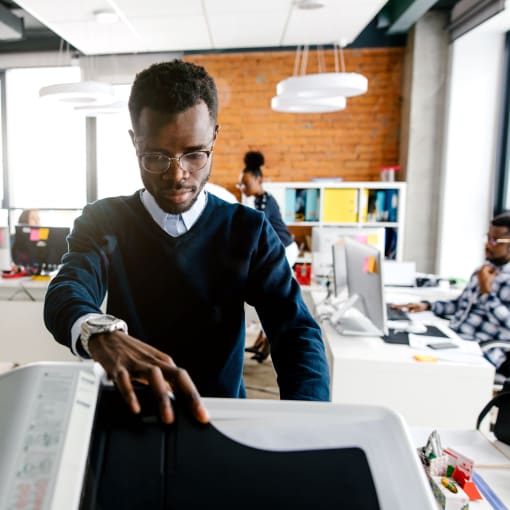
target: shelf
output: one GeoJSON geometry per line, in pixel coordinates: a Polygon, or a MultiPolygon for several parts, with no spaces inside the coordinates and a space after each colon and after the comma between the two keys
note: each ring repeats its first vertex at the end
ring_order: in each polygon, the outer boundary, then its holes
{"type": "MultiPolygon", "coordinates": [[[[367,182],[337,182],[333,181],[303,182],[272,182],[264,181],[264,189],[273,195],[279,206],[285,223],[290,227],[308,227],[312,229],[312,240],[315,229],[330,229],[330,235],[323,234],[321,238],[327,238],[329,243],[334,236],[348,235],[373,243],[376,235],[378,248],[384,249],[385,257],[402,261],[405,208],[406,182],[373,181],[367,182]],[[310,217],[309,221],[296,219],[310,217]]],[[[321,250],[329,251],[330,247],[321,246],[321,250]]],[[[248,204],[245,196],[242,203],[248,204]]]]}

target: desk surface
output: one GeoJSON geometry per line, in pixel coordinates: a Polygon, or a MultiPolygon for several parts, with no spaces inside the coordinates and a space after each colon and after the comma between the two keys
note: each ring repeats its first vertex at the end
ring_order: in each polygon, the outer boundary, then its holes
{"type": "Polygon", "coordinates": [[[0,301],[43,301],[49,284],[50,280],[36,280],[29,276],[24,277],[14,278],[0,278],[0,301]]]}
{"type": "MultiPolygon", "coordinates": [[[[476,353],[464,357],[461,361],[441,360],[434,362],[417,361],[412,357],[419,352],[406,345],[387,344],[378,336],[348,336],[340,334],[326,319],[321,324],[331,371],[331,397],[333,402],[383,405],[398,411],[411,426],[424,426],[458,428],[473,428],[480,411],[491,398],[495,371],[493,366],[483,358],[476,344],[467,342],[476,353]]],[[[324,299],[324,293],[311,293],[312,301],[324,299]]],[[[444,329],[444,325],[437,318],[434,325],[444,329]]],[[[411,289],[401,290],[406,299],[411,289]]],[[[413,289],[418,300],[420,289],[413,289]]],[[[439,358],[438,351],[429,351],[439,358]]],[[[450,335],[457,336],[446,328],[450,335]]],[[[433,316],[429,314],[428,318],[432,320],[433,316]]]]}

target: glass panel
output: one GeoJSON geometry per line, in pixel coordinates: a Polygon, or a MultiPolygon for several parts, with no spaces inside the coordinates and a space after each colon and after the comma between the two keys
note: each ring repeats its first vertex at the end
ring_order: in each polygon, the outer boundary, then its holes
{"type": "MultiPolygon", "coordinates": [[[[0,172],[0,200],[4,201],[4,190],[3,185],[4,187],[3,173],[5,170],[2,163],[1,167],[3,172],[0,172]]],[[[2,124],[0,121],[0,162],[3,162],[3,145],[2,128],[2,124]]],[[[3,80],[0,80],[0,96],[1,98],[1,93],[4,86],[3,80]]],[[[2,104],[0,100],[0,119],[3,118],[2,104]]]]}
{"type": "Polygon", "coordinates": [[[61,67],[55,68],[15,69],[6,71],[7,123],[7,143],[11,206],[22,208],[82,208],[86,202],[86,142],[84,117],[78,114],[68,105],[57,105],[48,100],[44,100],[39,97],[39,89],[44,86],[61,83],[76,82],[80,80],[80,69],[76,67],[61,67]]]}
{"type": "MultiPolygon", "coordinates": [[[[143,186],[141,178],[135,151],[128,132],[131,127],[130,118],[127,109],[122,113],[98,115],[96,120],[97,132],[97,175],[98,199],[110,196],[130,195],[143,186]]],[[[131,85],[114,86],[116,96],[127,102],[131,85]]]]}
{"type": "MultiPolygon", "coordinates": [[[[74,221],[81,213],[82,209],[72,209],[68,210],[39,210],[40,225],[44,226],[73,227],[74,221]]],[[[22,209],[10,209],[10,223],[12,232],[14,232],[14,226],[18,224],[20,216],[23,211],[22,209]]]]}

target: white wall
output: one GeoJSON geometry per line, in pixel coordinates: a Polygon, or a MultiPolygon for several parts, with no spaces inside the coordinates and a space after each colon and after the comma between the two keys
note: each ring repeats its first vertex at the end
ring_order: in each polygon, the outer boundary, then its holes
{"type": "Polygon", "coordinates": [[[492,214],[492,203],[500,109],[499,101],[503,67],[504,33],[492,33],[478,28],[455,41],[451,46],[448,94],[445,112],[446,123],[441,182],[437,182],[441,190],[439,209],[439,225],[436,272],[444,276],[468,277],[484,257],[483,236],[487,231],[492,214]]]}

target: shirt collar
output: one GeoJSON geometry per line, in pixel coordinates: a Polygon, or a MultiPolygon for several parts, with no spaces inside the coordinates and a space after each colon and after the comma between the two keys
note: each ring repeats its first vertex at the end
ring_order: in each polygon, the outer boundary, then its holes
{"type": "Polygon", "coordinates": [[[191,229],[202,213],[207,203],[207,192],[203,189],[199,194],[197,199],[190,209],[178,215],[173,215],[162,210],[157,203],[154,197],[144,188],[140,193],[142,203],[156,223],[165,231],[165,225],[168,220],[177,218],[181,219],[185,226],[187,231],[191,229]]]}

